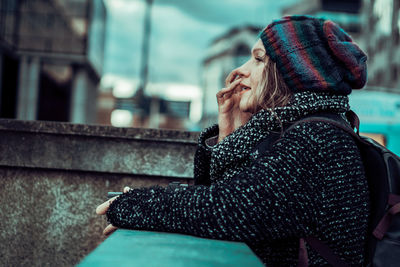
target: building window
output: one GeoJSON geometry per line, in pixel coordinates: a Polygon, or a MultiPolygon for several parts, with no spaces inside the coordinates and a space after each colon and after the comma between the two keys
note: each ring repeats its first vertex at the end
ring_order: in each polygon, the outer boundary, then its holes
{"type": "Polygon", "coordinates": [[[360,0],[351,0],[353,1],[345,0],[322,0],[322,10],[330,11],[335,12],[340,12],[351,13],[355,14],[359,13],[360,7],[361,9],[362,1],[360,0]]]}
{"type": "Polygon", "coordinates": [[[393,65],[392,68],[392,74],[391,81],[395,82],[397,78],[398,71],[398,67],[397,65],[393,65]]]}
{"type": "Polygon", "coordinates": [[[45,72],[40,72],[40,87],[38,99],[39,101],[37,117],[38,120],[51,121],[59,121],[68,122],[70,118],[70,114],[71,85],[72,81],[68,81],[62,84],[49,74],[45,72]]]}
{"type": "Polygon", "coordinates": [[[12,57],[3,54],[2,62],[0,62],[3,65],[0,68],[1,73],[0,74],[0,118],[9,118],[13,119],[16,118],[17,102],[17,92],[18,74],[19,64],[18,60],[12,57]]]}

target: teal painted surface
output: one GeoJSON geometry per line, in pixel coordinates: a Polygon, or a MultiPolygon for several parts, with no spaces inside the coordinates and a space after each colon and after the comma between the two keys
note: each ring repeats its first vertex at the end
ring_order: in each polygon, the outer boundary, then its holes
{"type": "Polygon", "coordinates": [[[357,113],[361,121],[360,130],[361,132],[370,133],[381,134],[385,136],[387,142],[386,145],[388,149],[400,156],[400,94],[384,91],[380,88],[370,88],[370,90],[353,90],[352,94],[349,97],[351,109],[357,113]]]}
{"type": "Polygon", "coordinates": [[[381,134],[385,136],[386,142],[386,147],[390,150],[398,155],[400,155],[400,124],[398,123],[389,124],[387,123],[377,123],[379,122],[371,123],[368,122],[364,123],[362,122],[360,126],[360,132],[379,134],[381,134]]]}
{"type": "Polygon", "coordinates": [[[200,238],[186,235],[167,233],[128,230],[118,229],[79,264],[78,267],[127,266],[195,266],[216,266],[249,266],[262,267],[263,265],[259,259],[253,253],[248,246],[243,243],[215,240],[200,238]]]}

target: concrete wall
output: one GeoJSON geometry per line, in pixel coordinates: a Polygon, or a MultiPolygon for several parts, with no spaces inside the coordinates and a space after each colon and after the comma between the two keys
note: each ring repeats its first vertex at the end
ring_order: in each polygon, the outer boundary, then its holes
{"type": "Polygon", "coordinates": [[[106,219],[95,215],[95,207],[104,201],[107,191],[120,191],[126,184],[135,187],[157,185],[166,185],[172,181],[178,181],[182,183],[192,183],[192,165],[198,133],[194,133],[164,130],[140,129],[61,123],[8,120],[0,120],[0,202],[2,207],[0,211],[0,265],[9,266],[71,266],[78,262],[104,240],[102,230],[107,224],[106,219]]]}

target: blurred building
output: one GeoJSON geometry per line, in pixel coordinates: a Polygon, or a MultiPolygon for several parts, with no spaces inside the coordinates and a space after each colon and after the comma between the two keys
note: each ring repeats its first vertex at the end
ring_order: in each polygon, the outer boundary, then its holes
{"type": "Polygon", "coordinates": [[[351,35],[353,39],[363,47],[363,43],[360,39],[362,27],[362,18],[361,14],[362,6],[362,0],[302,0],[294,5],[283,9],[282,14],[285,15],[291,15],[295,14],[302,15],[312,15],[317,17],[321,17],[332,20],[337,23],[347,32],[351,35]]]}
{"type": "Polygon", "coordinates": [[[217,92],[222,88],[225,87],[225,80],[228,75],[234,68],[238,67],[248,60],[253,46],[255,42],[260,29],[259,27],[251,26],[244,26],[231,29],[230,31],[214,40],[210,46],[203,62],[203,85],[203,115],[201,121],[202,128],[217,122],[218,108],[216,97],[217,92]]]}
{"type": "Polygon", "coordinates": [[[363,17],[364,27],[363,32],[363,36],[366,46],[366,50],[368,54],[368,69],[369,81],[367,85],[374,86],[375,90],[388,90],[396,93],[400,93],[400,14],[400,0],[364,0],[363,17]]]}
{"type": "Polygon", "coordinates": [[[96,108],[97,88],[102,72],[105,37],[106,9],[103,0],[0,0],[0,117],[27,120],[42,120],[65,121],[80,123],[91,123],[96,121],[96,108]]]}
{"type": "Polygon", "coordinates": [[[107,125],[111,125],[111,115],[114,109],[115,109],[116,99],[113,94],[111,88],[104,88],[100,87],[97,99],[97,116],[96,123],[98,124],[107,125]]]}
{"type": "Polygon", "coordinates": [[[146,97],[149,102],[149,109],[146,113],[145,120],[144,122],[146,127],[156,128],[177,129],[196,131],[200,130],[198,123],[201,117],[202,108],[201,105],[201,101],[202,97],[201,90],[198,86],[187,84],[163,83],[149,83],[146,88],[146,97]]]}
{"type": "Polygon", "coordinates": [[[99,105],[102,107],[98,122],[119,127],[133,127],[156,128],[184,130],[196,131],[200,129],[198,125],[201,115],[201,102],[202,96],[201,89],[197,86],[186,84],[162,83],[148,83],[145,91],[143,95],[138,95],[140,80],[115,77],[111,75],[107,75],[103,77],[100,88],[100,96],[99,105]]]}

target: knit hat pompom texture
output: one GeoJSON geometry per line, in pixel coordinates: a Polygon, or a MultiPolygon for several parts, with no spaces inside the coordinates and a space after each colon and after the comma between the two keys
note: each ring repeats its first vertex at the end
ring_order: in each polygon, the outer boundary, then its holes
{"type": "Polygon", "coordinates": [[[273,22],[260,32],[260,37],[266,50],[267,55],[276,63],[277,67],[286,83],[292,92],[308,91],[312,91],[316,92],[321,91],[342,95],[347,95],[351,93],[352,89],[360,89],[365,85],[367,78],[366,54],[354,43],[349,35],[334,22],[327,20],[310,16],[287,16],[273,22]]]}

